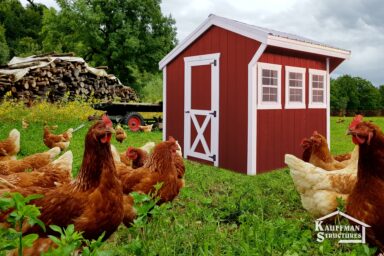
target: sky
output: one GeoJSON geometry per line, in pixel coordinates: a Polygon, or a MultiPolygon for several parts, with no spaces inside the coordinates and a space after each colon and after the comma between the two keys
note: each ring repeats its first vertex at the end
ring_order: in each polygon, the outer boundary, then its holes
{"type": "MultiPolygon", "coordinates": [[[[364,78],[372,82],[375,86],[384,85],[384,5],[383,0],[350,0],[344,1],[324,0],[205,0],[162,0],[161,8],[164,15],[171,15],[176,21],[177,37],[180,42],[195,29],[211,14],[217,15],[254,25],[294,34],[340,48],[352,51],[350,59],[345,61],[333,72],[332,77],[347,74],[364,78]]],[[[58,7],[54,0],[34,0],[48,6],[58,7]]],[[[27,0],[21,0],[23,4],[27,0]]]]}

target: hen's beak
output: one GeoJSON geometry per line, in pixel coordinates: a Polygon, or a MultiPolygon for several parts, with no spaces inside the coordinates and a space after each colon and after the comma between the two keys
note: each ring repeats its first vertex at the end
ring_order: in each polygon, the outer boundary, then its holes
{"type": "Polygon", "coordinates": [[[353,134],[352,130],[348,129],[346,131],[346,135],[353,135],[353,134]]]}
{"type": "Polygon", "coordinates": [[[112,134],[116,133],[115,129],[112,127],[108,127],[106,131],[107,132],[108,132],[112,134]]]}

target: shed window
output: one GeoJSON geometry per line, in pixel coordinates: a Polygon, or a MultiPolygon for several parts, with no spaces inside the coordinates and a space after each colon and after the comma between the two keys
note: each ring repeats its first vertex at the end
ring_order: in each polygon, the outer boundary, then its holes
{"type": "Polygon", "coordinates": [[[309,80],[310,92],[309,107],[312,108],[326,108],[326,101],[327,103],[326,94],[326,90],[327,86],[326,79],[326,71],[320,70],[316,70],[310,69],[309,72],[309,80]]]}
{"type": "Polygon", "coordinates": [[[258,109],[281,109],[281,65],[270,64],[266,63],[258,63],[258,109]]]}
{"type": "Polygon", "coordinates": [[[286,86],[285,108],[290,109],[296,109],[305,108],[305,68],[292,67],[286,66],[285,69],[285,82],[286,86]]]}

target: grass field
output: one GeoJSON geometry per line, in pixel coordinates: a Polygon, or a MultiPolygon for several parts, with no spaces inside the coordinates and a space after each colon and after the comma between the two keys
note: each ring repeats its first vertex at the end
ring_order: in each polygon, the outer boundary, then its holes
{"type": "MultiPolygon", "coordinates": [[[[143,227],[133,227],[128,229],[122,225],[113,237],[108,240],[102,248],[100,255],[369,255],[375,250],[364,245],[342,245],[332,242],[317,243],[315,240],[314,219],[302,208],[299,196],[294,187],[288,169],[283,169],[253,177],[243,175],[225,170],[186,161],[186,186],[175,201],[160,207],[160,211],[143,227]]],[[[57,109],[47,106],[39,110],[24,111],[20,106],[9,108],[0,105],[0,139],[4,139],[13,127],[21,131],[21,156],[47,150],[42,141],[42,127],[45,120],[50,124],[59,124],[58,133],[86,122],[86,126],[75,133],[70,147],[74,155],[74,174],[76,174],[82,159],[84,137],[90,124],[84,118],[94,110],[76,107],[68,110],[64,107],[60,115],[57,109]],[[21,129],[21,120],[24,116],[30,123],[29,129],[21,129]],[[36,121],[32,121],[31,116],[34,115],[36,121]]],[[[332,118],[331,129],[332,153],[344,153],[353,149],[350,137],[344,135],[351,118],[345,118],[345,122],[338,124],[336,118],[332,118]]],[[[130,145],[139,146],[148,141],[161,141],[161,132],[143,133],[129,133],[127,139],[123,144],[113,143],[122,151],[130,145]]],[[[366,118],[383,127],[384,127],[384,118],[366,118]]]]}

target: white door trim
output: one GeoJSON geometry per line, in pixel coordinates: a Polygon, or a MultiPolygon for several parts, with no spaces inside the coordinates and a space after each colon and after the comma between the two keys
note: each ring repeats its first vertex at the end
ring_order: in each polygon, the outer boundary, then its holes
{"type": "Polygon", "coordinates": [[[247,175],[256,175],[257,165],[257,103],[257,63],[259,59],[265,50],[267,46],[266,44],[262,43],[254,55],[252,59],[248,65],[248,120],[247,155],[247,175]]]}
{"type": "Polygon", "coordinates": [[[184,58],[184,138],[184,155],[186,158],[190,156],[209,161],[213,161],[214,165],[218,167],[219,159],[219,81],[220,73],[219,63],[220,53],[194,56],[184,58]],[[191,108],[191,71],[193,66],[201,66],[204,65],[211,65],[211,110],[200,110],[191,108]],[[211,147],[210,149],[204,137],[204,132],[209,123],[211,123],[211,139],[210,143],[211,147]],[[192,124],[196,127],[197,134],[195,139],[192,144],[190,137],[192,124]],[[206,154],[195,152],[195,150],[199,142],[201,142],[206,154]],[[196,119],[196,115],[206,115],[205,119],[201,127],[196,119]]]}

